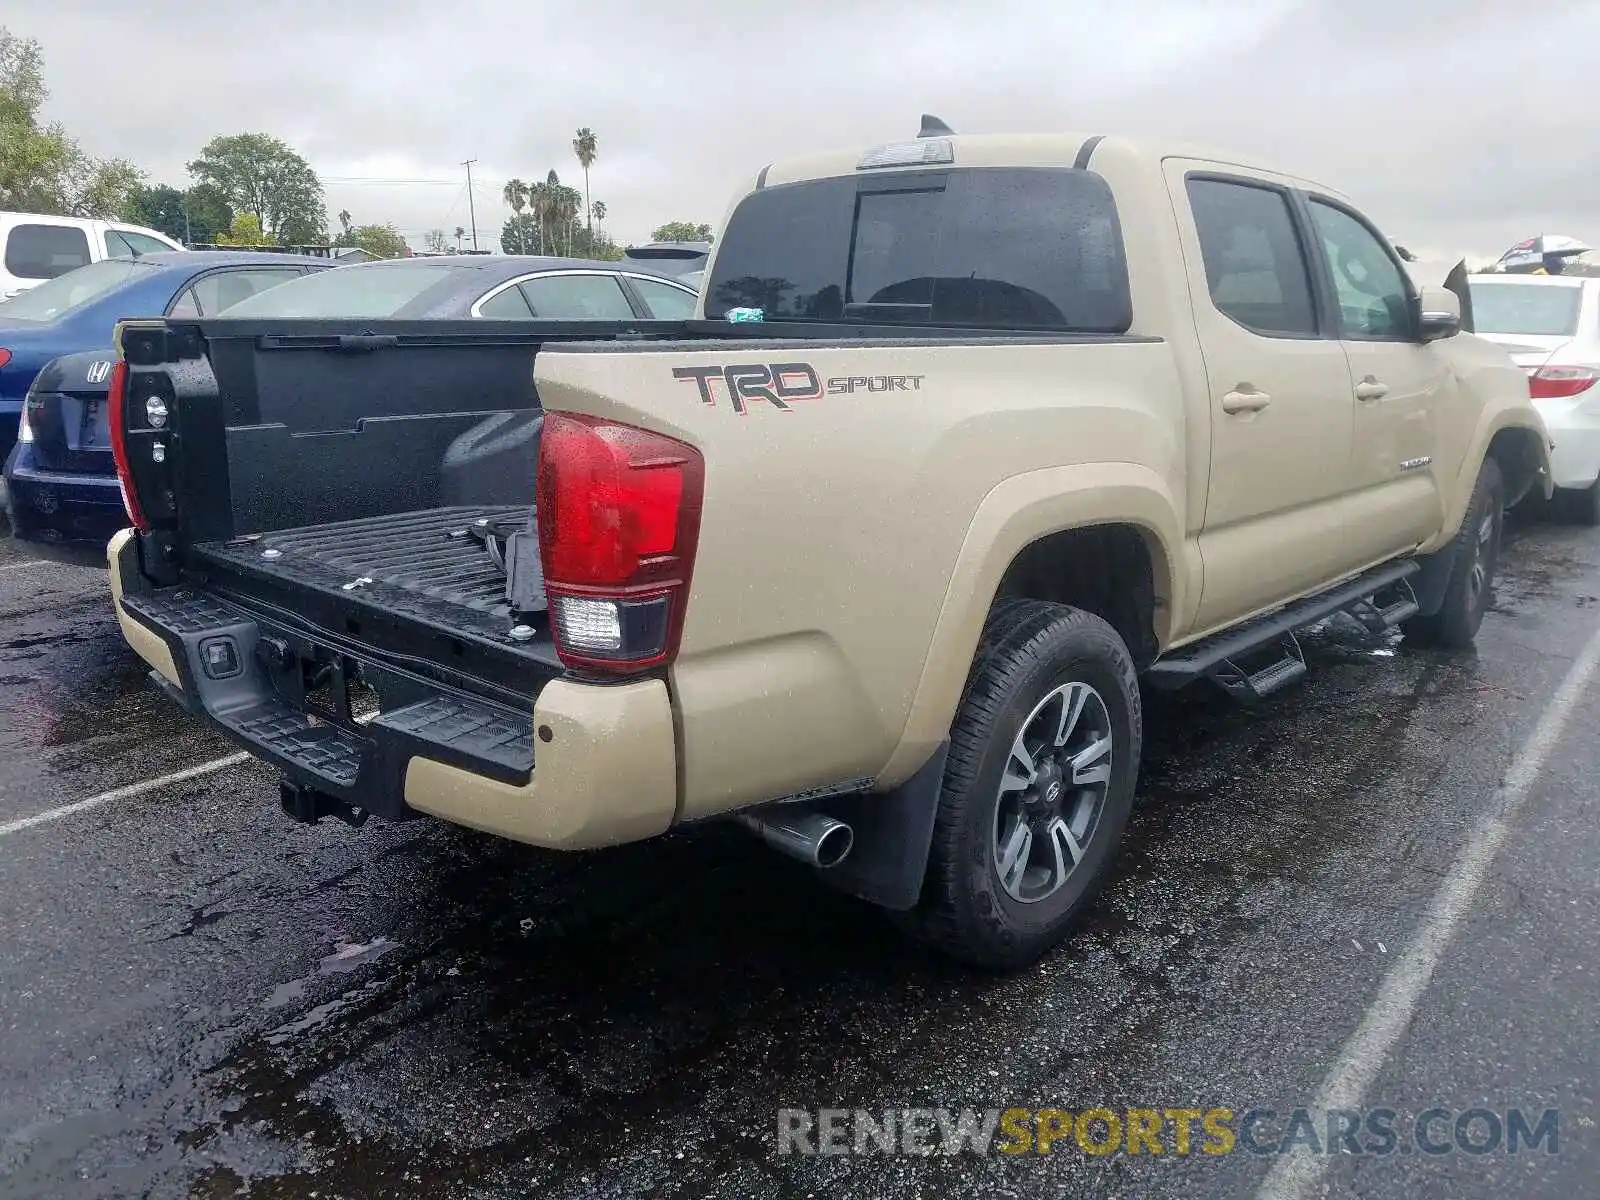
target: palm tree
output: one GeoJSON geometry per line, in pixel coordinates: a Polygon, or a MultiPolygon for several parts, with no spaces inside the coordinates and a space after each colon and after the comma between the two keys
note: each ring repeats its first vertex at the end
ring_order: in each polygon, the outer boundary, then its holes
{"type": "Polygon", "coordinates": [[[525,232],[519,218],[528,201],[528,185],[520,179],[514,178],[505,183],[502,195],[505,202],[513,211],[517,230],[518,253],[527,253],[524,242],[525,232]]]}
{"type": "Polygon", "coordinates": [[[538,253],[543,256],[546,252],[546,223],[550,210],[551,193],[549,185],[544,182],[536,182],[528,185],[527,191],[530,209],[535,219],[538,235],[538,253]]]}
{"type": "Polygon", "coordinates": [[[336,215],[342,227],[343,233],[348,234],[351,227],[352,214],[346,209],[343,209],[336,215]]]}
{"type": "MultiPolygon", "coordinates": [[[[605,219],[607,211],[604,201],[595,201],[590,206],[590,215],[593,222],[597,223],[601,226],[603,235],[603,223],[605,219]]],[[[591,237],[591,252],[593,249],[593,237],[591,237]]]]}
{"type": "Polygon", "coordinates": [[[456,249],[459,254],[460,251],[462,238],[465,236],[466,231],[463,227],[458,225],[454,231],[454,236],[456,243],[456,249]]]}
{"type": "MultiPolygon", "coordinates": [[[[582,127],[576,131],[576,137],[572,144],[574,152],[584,172],[584,210],[589,211],[589,171],[597,157],[597,140],[593,131],[588,127],[582,127]]],[[[591,217],[588,227],[592,242],[593,225],[591,217]]]]}

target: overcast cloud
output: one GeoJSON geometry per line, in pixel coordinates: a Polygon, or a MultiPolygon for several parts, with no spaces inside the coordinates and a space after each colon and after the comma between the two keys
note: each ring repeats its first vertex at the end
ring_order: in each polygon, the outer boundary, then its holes
{"type": "Polygon", "coordinates": [[[211,136],[259,129],[282,137],[308,158],[325,182],[330,214],[347,207],[357,222],[392,221],[418,246],[426,229],[470,224],[461,161],[473,156],[478,229],[489,246],[507,214],[498,196],[507,177],[542,178],[549,167],[582,184],[569,144],[578,125],[592,126],[600,141],[591,194],[607,204],[612,235],[637,242],[665,219],[718,222],[739,179],[772,159],[913,135],[921,111],[935,112],[961,132],[1080,130],[1180,137],[1259,155],[1354,195],[1392,237],[1432,256],[1491,255],[1535,232],[1564,232],[1600,246],[1600,151],[1593,80],[1600,57],[1600,0],[1447,3],[1440,0],[1131,0],[1127,3],[807,0],[790,4],[701,0],[677,7],[612,0],[558,4],[511,0],[330,0],[247,5],[162,0],[37,0],[0,18],[13,32],[42,42],[53,95],[47,110],[97,155],[129,157],[155,180],[187,185],[184,165],[211,136]]]}

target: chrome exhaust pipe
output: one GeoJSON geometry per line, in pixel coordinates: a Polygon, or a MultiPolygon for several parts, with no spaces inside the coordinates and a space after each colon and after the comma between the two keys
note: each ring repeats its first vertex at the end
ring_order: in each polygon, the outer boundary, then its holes
{"type": "Polygon", "coordinates": [[[791,857],[821,870],[835,866],[847,857],[853,847],[853,832],[850,825],[815,811],[797,805],[769,807],[760,815],[749,812],[733,814],[733,820],[760,837],[771,847],[791,857]]]}

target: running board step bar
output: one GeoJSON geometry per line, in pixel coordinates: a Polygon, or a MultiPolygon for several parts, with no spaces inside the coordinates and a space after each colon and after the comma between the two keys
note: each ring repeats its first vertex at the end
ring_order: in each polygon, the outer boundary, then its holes
{"type": "Polygon", "coordinates": [[[1416,614],[1418,607],[1409,580],[1421,567],[1414,559],[1372,569],[1348,581],[1180,649],[1157,661],[1145,674],[1151,686],[1173,690],[1203,678],[1212,678],[1237,697],[1252,698],[1274,691],[1305,672],[1304,660],[1293,634],[1339,612],[1350,612],[1371,629],[1386,629],[1416,614]],[[1265,666],[1249,670],[1238,665],[1271,652],[1275,646],[1279,652],[1265,666]]]}
{"type": "MultiPolygon", "coordinates": [[[[1297,637],[1291,632],[1282,635],[1275,654],[1262,665],[1250,667],[1237,664],[1231,659],[1223,661],[1209,672],[1210,678],[1238,701],[1247,702],[1258,700],[1279,690],[1306,673],[1307,667],[1297,637]]],[[[1255,657],[1263,656],[1258,652],[1255,657]]]]}

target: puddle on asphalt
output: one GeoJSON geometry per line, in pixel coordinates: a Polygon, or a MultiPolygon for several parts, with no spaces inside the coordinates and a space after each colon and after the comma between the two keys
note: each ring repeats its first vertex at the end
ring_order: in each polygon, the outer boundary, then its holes
{"type": "MultiPolygon", "coordinates": [[[[320,960],[317,975],[348,974],[367,964],[375,962],[399,946],[399,942],[386,937],[380,937],[369,943],[341,943],[334,952],[320,960]]],[[[271,1010],[284,1007],[303,998],[314,976],[308,976],[277,985],[272,993],[263,1003],[264,1008],[271,1010]]]]}

